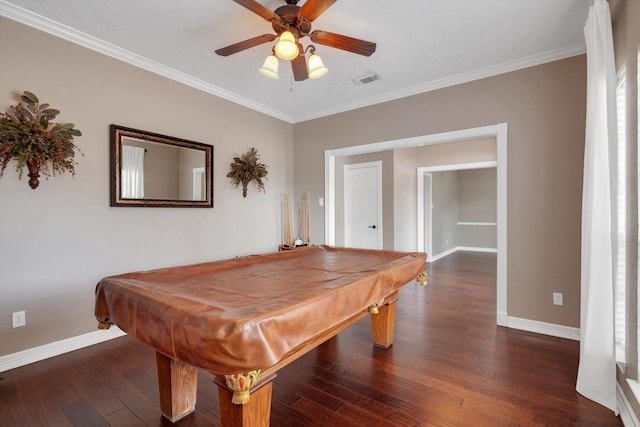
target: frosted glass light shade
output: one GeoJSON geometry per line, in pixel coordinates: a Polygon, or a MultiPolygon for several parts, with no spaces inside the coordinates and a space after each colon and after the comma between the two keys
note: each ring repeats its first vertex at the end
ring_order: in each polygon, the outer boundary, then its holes
{"type": "Polygon", "coordinates": [[[263,65],[258,70],[262,75],[268,78],[273,79],[279,79],[278,71],[278,67],[279,63],[275,55],[269,55],[265,60],[263,65]]]}
{"type": "Polygon", "coordinates": [[[309,58],[308,62],[309,64],[309,70],[308,77],[311,79],[316,79],[322,77],[328,73],[328,69],[323,63],[320,57],[316,54],[312,54],[309,58]]]}
{"type": "Polygon", "coordinates": [[[287,60],[291,60],[295,58],[299,55],[299,49],[295,38],[293,34],[288,31],[284,31],[280,36],[279,40],[274,47],[275,53],[280,59],[287,60]]]}

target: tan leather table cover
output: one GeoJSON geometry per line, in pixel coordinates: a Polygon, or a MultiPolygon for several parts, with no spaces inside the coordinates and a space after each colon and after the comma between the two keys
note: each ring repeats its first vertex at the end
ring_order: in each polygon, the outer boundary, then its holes
{"type": "Polygon", "coordinates": [[[108,319],[130,335],[148,344],[164,354],[217,374],[227,374],[271,367],[307,340],[341,323],[397,290],[423,272],[425,265],[425,254],[337,248],[318,246],[262,255],[255,255],[221,261],[118,275],[102,279],[96,287],[95,317],[108,319]]]}

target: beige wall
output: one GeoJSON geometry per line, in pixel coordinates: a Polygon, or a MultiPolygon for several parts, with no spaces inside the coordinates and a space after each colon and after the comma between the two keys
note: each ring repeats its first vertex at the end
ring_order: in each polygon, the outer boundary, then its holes
{"type": "Polygon", "coordinates": [[[144,197],[154,199],[179,199],[179,182],[180,178],[178,161],[179,157],[180,148],[168,145],[152,144],[148,144],[142,143],[143,146],[147,146],[144,159],[144,197]]]}
{"type": "Polygon", "coordinates": [[[432,249],[433,253],[428,255],[436,256],[458,246],[458,225],[457,225],[459,213],[458,206],[458,174],[454,171],[444,171],[432,173],[432,202],[433,206],[432,215],[432,249]]]}
{"type": "Polygon", "coordinates": [[[497,222],[497,199],[496,168],[481,168],[483,169],[462,170],[458,171],[458,185],[459,221],[464,222],[497,222]]]}
{"type": "Polygon", "coordinates": [[[394,233],[394,250],[405,251],[417,251],[417,194],[416,159],[415,150],[408,150],[394,150],[394,223],[387,226],[393,225],[394,233]]]}
{"type": "Polygon", "coordinates": [[[84,135],[75,141],[85,155],[78,157],[77,176],[63,175],[41,181],[38,190],[32,190],[25,179],[18,181],[12,162],[0,180],[0,356],[96,330],[97,324],[93,315],[94,288],[100,277],[123,272],[182,264],[275,250],[280,240],[280,198],[282,192],[293,190],[292,125],[158,76],[6,19],[0,17],[0,111],[16,103],[16,94],[28,89],[60,111],[59,120],[74,122],[84,135]],[[155,208],[109,208],[109,124],[116,124],[214,145],[214,209],[155,208]],[[252,147],[256,147],[269,167],[266,193],[259,193],[251,186],[247,199],[243,198],[240,190],[232,188],[225,176],[233,156],[252,147]],[[27,327],[11,329],[11,312],[26,309],[27,327]]]}
{"type": "Polygon", "coordinates": [[[471,140],[453,142],[445,144],[437,144],[416,148],[416,162],[419,167],[423,167],[447,165],[491,161],[497,161],[496,140],[493,136],[492,138],[475,139],[471,140]]]}
{"type": "MultiPolygon", "coordinates": [[[[457,172],[458,178],[458,222],[481,223],[497,223],[497,181],[496,168],[482,168],[484,169],[461,170],[457,172]]],[[[497,249],[497,225],[458,224],[458,244],[462,247],[497,249]]]]}
{"type": "MultiPolygon", "coordinates": [[[[295,162],[306,167],[294,171],[296,198],[309,189],[314,200],[324,195],[324,150],[432,134],[506,122],[508,126],[508,238],[507,311],[512,316],[574,327],[579,327],[581,198],[586,94],[586,67],[584,55],[384,103],[294,125],[295,162]],[[564,292],[564,306],[552,306],[552,292],[564,292]]],[[[311,210],[312,235],[324,236],[324,209],[316,205],[311,210]]]]}

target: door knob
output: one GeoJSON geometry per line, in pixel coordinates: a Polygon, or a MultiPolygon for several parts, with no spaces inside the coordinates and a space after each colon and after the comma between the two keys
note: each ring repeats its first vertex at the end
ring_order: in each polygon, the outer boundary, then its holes
{"type": "Polygon", "coordinates": [[[369,226],[367,227],[369,228],[376,229],[376,225],[371,225],[369,226]]]}

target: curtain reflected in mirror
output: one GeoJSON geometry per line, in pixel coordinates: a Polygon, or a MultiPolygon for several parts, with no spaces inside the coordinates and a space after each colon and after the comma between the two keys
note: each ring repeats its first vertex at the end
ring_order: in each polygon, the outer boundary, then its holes
{"type": "Polygon", "coordinates": [[[128,199],[139,199],[144,198],[144,171],[145,149],[140,147],[130,145],[122,144],[122,161],[121,174],[122,180],[121,185],[122,193],[122,197],[128,199]]]}
{"type": "Polygon", "coordinates": [[[182,139],[111,125],[112,162],[112,206],[209,207],[213,207],[212,194],[212,146],[182,139]]]}

